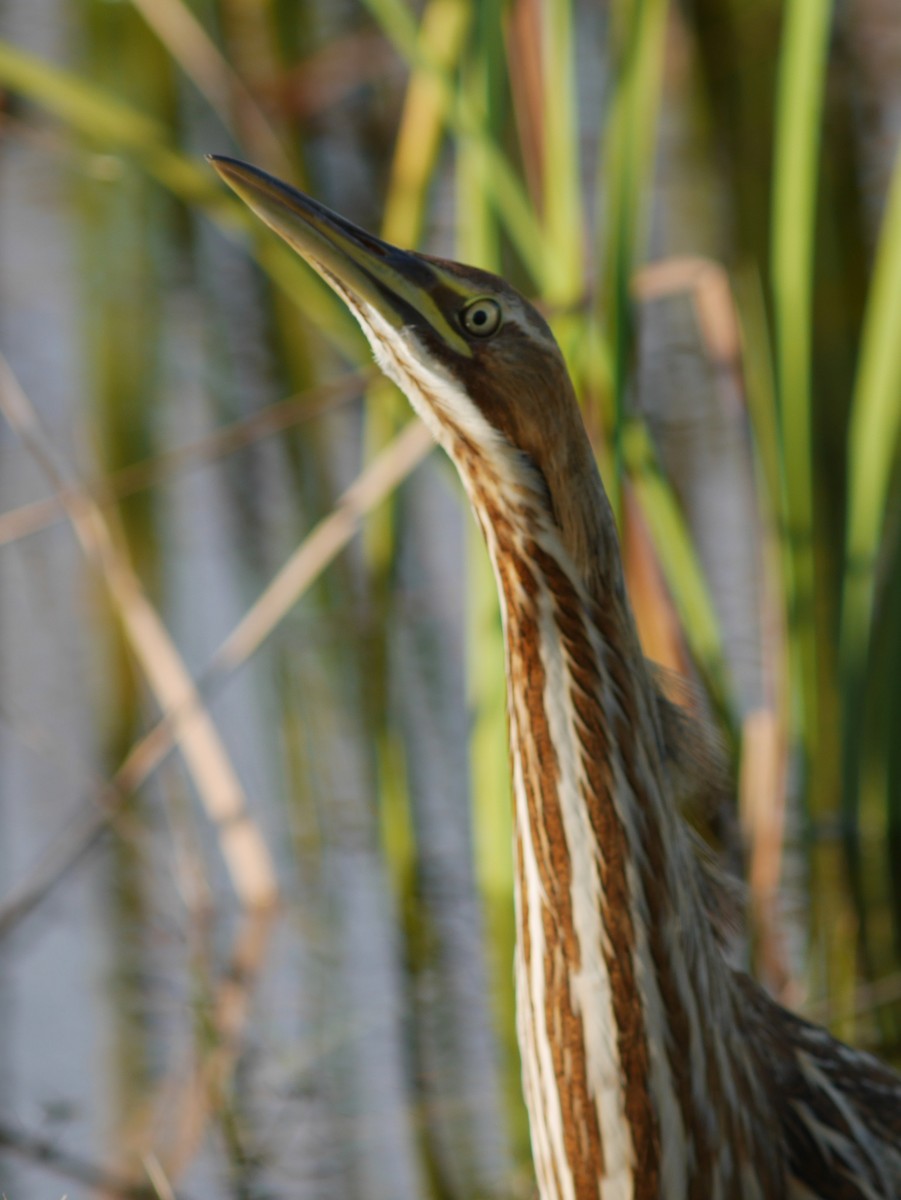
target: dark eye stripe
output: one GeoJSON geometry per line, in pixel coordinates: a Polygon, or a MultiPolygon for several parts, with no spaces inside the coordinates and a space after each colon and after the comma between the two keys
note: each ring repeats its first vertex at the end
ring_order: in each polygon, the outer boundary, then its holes
{"type": "Polygon", "coordinates": [[[401,319],[405,325],[419,327],[425,323],[423,316],[416,308],[370,273],[366,272],[373,285],[384,299],[394,310],[401,319]]]}

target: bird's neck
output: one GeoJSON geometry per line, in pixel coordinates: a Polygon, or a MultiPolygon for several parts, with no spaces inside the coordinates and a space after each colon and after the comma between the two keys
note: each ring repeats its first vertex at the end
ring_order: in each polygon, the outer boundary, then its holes
{"type": "Polygon", "coordinates": [[[751,1145],[757,1084],[722,1037],[737,1021],[734,986],[703,911],[690,847],[671,803],[661,762],[656,702],[625,597],[614,539],[605,570],[588,584],[563,542],[557,522],[523,491],[476,483],[469,488],[494,561],[504,612],[515,821],[518,1031],[536,1167],[543,1200],[674,1195],[744,1196],[738,1177],[738,1148],[751,1145]],[[714,1142],[735,1140],[732,1181],[714,1178],[714,1142]],[[713,1126],[710,1105],[719,1106],[713,1126]]]}

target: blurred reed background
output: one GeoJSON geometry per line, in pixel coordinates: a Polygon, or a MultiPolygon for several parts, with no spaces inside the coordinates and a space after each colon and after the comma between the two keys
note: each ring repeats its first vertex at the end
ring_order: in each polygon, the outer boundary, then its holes
{"type": "Polygon", "coordinates": [[[501,635],[490,570],[455,480],[391,388],[373,373],[363,339],[342,306],[218,184],[201,155],[232,152],[289,179],[386,238],[498,270],[545,307],[567,356],[621,527],[629,581],[648,654],[694,680],[685,701],[708,721],[733,761],[749,891],[748,962],[775,992],[851,1040],[901,1061],[901,555],[899,549],[901,358],[901,8],[892,0],[682,0],[497,0],[4,0],[0,7],[0,989],[0,1192],[14,1200],[67,1195],[471,1200],[532,1195],[513,1029],[511,874],[501,635]]]}

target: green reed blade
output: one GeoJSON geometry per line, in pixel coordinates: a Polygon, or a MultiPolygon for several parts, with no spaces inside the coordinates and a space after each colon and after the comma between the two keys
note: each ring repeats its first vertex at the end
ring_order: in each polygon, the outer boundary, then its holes
{"type": "Polygon", "coordinates": [[[521,183],[499,143],[486,133],[479,112],[469,104],[464,90],[460,89],[441,65],[426,54],[411,13],[400,0],[363,0],[386,34],[413,67],[427,71],[434,80],[440,96],[444,120],[457,137],[466,137],[478,142],[488,166],[486,184],[492,201],[522,262],[541,291],[549,269],[550,259],[545,238],[521,183]]]}
{"type": "MultiPolygon", "coordinates": [[[[633,328],[631,291],[632,275],[641,256],[646,229],[650,178],[653,174],[668,0],[619,0],[612,13],[614,44],[614,90],[604,135],[605,143],[599,189],[602,196],[604,284],[599,297],[605,305],[604,320],[611,349],[614,419],[614,455],[618,470],[622,469],[625,402],[632,350],[633,328]]],[[[619,508],[615,487],[610,496],[616,512],[619,508]]]]}
{"type": "Polygon", "coordinates": [[[849,812],[855,810],[862,740],[863,694],[874,618],[877,575],[888,498],[901,435],[901,153],[898,154],[887,201],[865,316],[860,355],[850,421],[848,447],[848,513],[842,598],[841,659],[842,681],[845,698],[845,802],[849,812]]]}
{"type": "Polygon", "coordinates": [[[802,737],[809,762],[813,761],[818,735],[818,671],[814,614],[817,583],[814,554],[813,475],[811,413],[811,367],[813,268],[821,115],[831,13],[830,0],[787,0],[779,63],[772,212],[771,266],[775,317],[776,372],[780,411],[786,569],[789,590],[789,651],[795,677],[795,732],[802,737]]]}

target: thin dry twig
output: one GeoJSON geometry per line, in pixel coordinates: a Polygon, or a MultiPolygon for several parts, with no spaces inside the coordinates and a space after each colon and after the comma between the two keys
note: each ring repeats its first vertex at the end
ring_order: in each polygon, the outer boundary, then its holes
{"type": "MultiPolygon", "coordinates": [[[[194,696],[211,698],[260,645],[313,582],[351,540],[362,518],[395,489],[429,453],[433,444],[425,427],[413,421],[363,470],[355,482],[342,494],[334,509],[309,534],[231,634],[224,641],[197,682],[194,696]]],[[[130,795],[150,776],[172,748],[176,724],[191,701],[185,701],[182,707],[169,712],[134,745],[108,784],[70,830],[63,846],[50,847],[31,876],[0,908],[0,940],[29,915],[100,839],[130,795]]]]}
{"type": "Polygon", "coordinates": [[[211,682],[216,675],[231,673],[252,655],[304,592],[353,537],[361,518],[403,481],[427,456],[434,444],[428,430],[417,421],[411,421],[341,496],[332,512],[311,531],[214,655],[204,676],[205,682],[211,682]]]}
{"type": "MultiPolygon", "coordinates": [[[[146,460],[128,465],[101,480],[83,483],[83,488],[105,509],[116,501],[188,470],[222,458],[264,438],[320,416],[358,397],[375,374],[374,368],[353,373],[272,404],[257,412],[216,429],[211,433],[185,443],[146,460]]],[[[0,546],[44,529],[66,516],[62,492],[58,491],[52,495],[0,513],[0,546]]]]}
{"type": "Polygon", "coordinates": [[[183,1061],[176,1062],[119,1141],[122,1164],[116,1168],[117,1177],[127,1177],[128,1164],[133,1164],[135,1185],[142,1174],[150,1175],[161,1197],[176,1182],[195,1158],[210,1120],[221,1110],[240,1054],[255,989],[261,974],[273,930],[276,912],[272,909],[249,911],[237,928],[230,956],[213,987],[203,1035],[197,1039],[196,1059],[186,1070],[183,1061]]]}
{"type": "Polygon", "coordinates": [[[221,848],[237,895],[246,906],[272,904],[277,894],[276,873],[262,835],[249,813],[244,792],[210,716],[202,702],[190,674],[157,613],[145,595],[123,549],[118,546],[98,505],[77,482],[67,480],[31,403],[16,380],[5,358],[0,354],[0,409],[59,492],[83,552],[102,574],[127,637],[162,710],[171,719],[173,736],[178,742],[207,813],[217,829],[221,848]]]}
{"type": "MultiPolygon", "coordinates": [[[[119,1200],[148,1200],[148,1185],[146,1181],[138,1182],[110,1172],[78,1154],[65,1149],[49,1138],[0,1123],[0,1146],[32,1162],[119,1200]]],[[[182,1200],[188,1200],[184,1192],[175,1194],[182,1200]]]]}
{"type": "Polygon", "coordinates": [[[157,1157],[154,1153],[149,1152],[142,1157],[142,1166],[158,1200],[177,1200],[176,1194],[172,1185],[157,1157]]]}
{"type": "Polygon", "coordinates": [[[259,979],[273,929],[272,913],[249,914],[237,931],[230,960],[216,988],[211,1017],[213,1045],[174,1099],[171,1110],[176,1116],[170,1127],[170,1143],[157,1151],[169,1178],[178,1178],[195,1156],[210,1118],[220,1108],[238,1060],[255,987],[259,979]]]}

